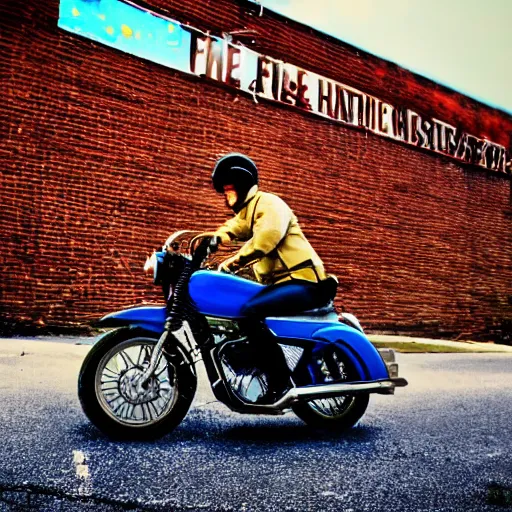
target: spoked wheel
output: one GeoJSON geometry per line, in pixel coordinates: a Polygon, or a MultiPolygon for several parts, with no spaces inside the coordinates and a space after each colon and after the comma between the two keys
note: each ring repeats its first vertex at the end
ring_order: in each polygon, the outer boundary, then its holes
{"type": "Polygon", "coordinates": [[[126,439],[155,439],[173,430],[183,419],[189,408],[195,393],[197,381],[190,362],[184,352],[178,347],[170,354],[163,353],[160,357],[153,375],[146,381],[142,378],[149,364],[153,348],[158,341],[154,334],[127,328],[109,333],[95,344],[84,361],[80,374],[78,391],[83,410],[94,425],[111,437],[126,439]]]}
{"type": "Polygon", "coordinates": [[[125,341],[109,350],[102,358],[96,371],[95,392],[105,412],[115,420],[133,426],[140,425],[149,426],[157,422],[171,410],[177,399],[177,385],[175,377],[175,369],[172,364],[167,361],[164,356],[160,356],[154,373],[147,382],[142,383],[142,377],[149,364],[154,341],[147,338],[140,337],[125,341]]]}
{"type": "MultiPolygon", "coordinates": [[[[299,402],[292,405],[292,409],[297,416],[310,426],[321,428],[330,428],[338,430],[343,430],[351,428],[358,422],[365,412],[369,403],[369,394],[353,394],[299,402]]],[[[346,356],[338,350],[333,350],[324,354],[316,361],[324,378],[326,383],[358,381],[362,378],[346,356]]],[[[309,382],[302,385],[312,384],[309,382]]]]}

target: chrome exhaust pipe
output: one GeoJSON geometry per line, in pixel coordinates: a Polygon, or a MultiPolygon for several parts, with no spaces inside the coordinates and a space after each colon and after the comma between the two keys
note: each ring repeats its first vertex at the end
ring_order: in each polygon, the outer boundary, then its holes
{"type": "Polygon", "coordinates": [[[388,380],[367,382],[345,383],[322,384],[322,385],[293,388],[286,393],[283,397],[273,404],[266,406],[272,409],[282,410],[288,407],[293,403],[302,400],[307,400],[327,398],[348,394],[362,393],[367,392],[376,392],[386,394],[393,394],[395,387],[402,387],[407,385],[407,381],[402,378],[396,378],[388,380]]]}

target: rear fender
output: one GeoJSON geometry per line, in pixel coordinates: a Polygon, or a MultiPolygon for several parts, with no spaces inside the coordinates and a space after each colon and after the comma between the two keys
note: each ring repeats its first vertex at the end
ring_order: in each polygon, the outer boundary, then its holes
{"type": "Polygon", "coordinates": [[[368,380],[388,379],[389,375],[385,364],[381,356],[377,350],[363,333],[349,326],[341,324],[337,324],[319,329],[313,333],[312,338],[316,340],[324,341],[336,344],[347,356],[352,362],[359,372],[361,376],[368,380]]]}
{"type": "Polygon", "coordinates": [[[95,323],[95,326],[102,327],[124,327],[122,326],[138,327],[159,334],[163,332],[165,326],[166,314],[166,307],[143,306],[123,310],[111,313],[105,316],[95,323]]]}

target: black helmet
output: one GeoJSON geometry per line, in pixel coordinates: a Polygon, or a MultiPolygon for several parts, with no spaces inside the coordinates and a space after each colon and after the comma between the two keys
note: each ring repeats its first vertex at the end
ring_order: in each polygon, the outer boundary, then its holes
{"type": "Polygon", "coordinates": [[[239,153],[231,153],[221,158],[216,162],[212,175],[212,182],[215,189],[218,193],[223,193],[223,186],[229,184],[233,185],[237,193],[239,200],[238,202],[244,201],[249,191],[253,186],[258,184],[258,172],[255,163],[248,157],[239,153]]]}

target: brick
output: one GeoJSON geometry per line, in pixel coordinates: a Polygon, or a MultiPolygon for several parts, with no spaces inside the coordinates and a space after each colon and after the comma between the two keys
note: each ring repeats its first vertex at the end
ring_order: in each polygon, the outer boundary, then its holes
{"type": "MultiPolygon", "coordinates": [[[[0,80],[2,93],[0,153],[2,157],[0,226],[3,242],[0,317],[6,322],[37,326],[80,326],[110,311],[131,305],[162,300],[142,268],[146,256],[176,229],[212,229],[230,215],[208,181],[215,158],[229,151],[246,152],[259,164],[262,188],[280,194],[296,211],[303,228],[331,272],[338,275],[342,286],[336,303],[357,315],[368,330],[448,335],[485,333],[512,317],[512,227],[510,179],[280,105],[263,101],[256,105],[249,96],[214,83],[153,64],[58,29],[58,1],[0,1],[0,80]]],[[[511,147],[512,117],[405,70],[268,11],[261,18],[250,14],[241,1],[225,0],[206,2],[154,0],[148,4],[177,20],[216,33],[244,28],[257,30],[255,51],[287,61],[374,95],[383,100],[462,127],[468,133],[511,147]]]]}

